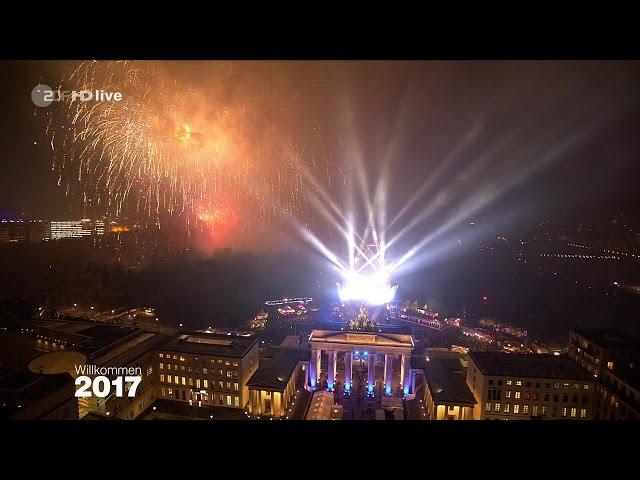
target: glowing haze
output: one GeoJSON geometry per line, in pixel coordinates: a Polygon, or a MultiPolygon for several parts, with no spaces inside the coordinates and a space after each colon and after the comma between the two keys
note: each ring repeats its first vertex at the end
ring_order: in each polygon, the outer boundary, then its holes
{"type": "MultiPolygon", "coordinates": [[[[57,87],[66,90],[122,91],[122,102],[67,102],[46,107],[47,148],[53,159],[52,170],[60,188],[87,217],[103,215],[154,228],[176,225],[183,229],[208,232],[216,245],[245,246],[249,239],[263,241],[272,230],[302,239],[336,268],[341,280],[339,293],[342,299],[362,299],[379,304],[388,302],[395,292],[393,285],[406,271],[432,264],[454,251],[457,246],[474,241],[480,216],[485,232],[499,219],[528,221],[563,207],[583,208],[587,194],[594,201],[614,184],[604,181],[615,167],[614,159],[603,163],[589,143],[638,106],[639,64],[582,62],[82,62],[69,65],[57,87]],[[600,175],[572,176],[577,169],[560,168],[572,161],[587,173],[594,164],[600,175]],[[602,185],[581,185],[585,180],[602,179],[602,185]]],[[[271,241],[269,247],[282,249],[282,242],[271,241]]]]}

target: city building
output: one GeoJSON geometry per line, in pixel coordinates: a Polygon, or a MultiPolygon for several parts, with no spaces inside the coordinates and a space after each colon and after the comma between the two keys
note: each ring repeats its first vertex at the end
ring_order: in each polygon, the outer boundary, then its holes
{"type": "Polygon", "coordinates": [[[640,342],[616,330],[608,329],[575,329],[570,332],[569,351],[569,356],[591,373],[596,379],[595,408],[594,419],[607,420],[640,419],[640,342]]]}
{"type": "Polygon", "coordinates": [[[568,356],[593,375],[599,378],[605,370],[611,371],[618,365],[633,363],[638,364],[640,348],[640,343],[635,340],[616,330],[608,329],[575,329],[570,331],[568,356]]]}
{"type": "MultiPolygon", "coordinates": [[[[149,407],[157,397],[154,369],[154,357],[152,349],[167,338],[162,335],[149,332],[137,331],[135,335],[125,341],[112,346],[109,350],[93,359],[91,363],[99,367],[112,367],[130,369],[134,369],[142,378],[138,386],[134,397],[111,395],[104,399],[94,396],[87,399],[83,398],[78,399],[81,419],[86,413],[96,413],[123,419],[135,419],[149,407]]],[[[128,391],[129,386],[125,385],[125,391],[128,391]]]]}
{"type": "Polygon", "coordinates": [[[469,420],[473,419],[474,406],[478,403],[466,382],[466,369],[461,355],[451,353],[450,355],[424,356],[412,356],[411,365],[414,376],[416,398],[420,403],[421,410],[417,412],[420,418],[427,420],[469,420]]]}
{"type": "Polygon", "coordinates": [[[73,377],[67,373],[61,373],[53,375],[37,374],[25,368],[11,371],[0,370],[0,418],[12,420],[75,420],[79,418],[78,404],[75,394],[76,390],[73,377]]]}
{"type": "Polygon", "coordinates": [[[79,238],[91,236],[101,236],[105,234],[105,223],[103,220],[99,220],[81,219],[83,220],[59,221],[50,221],[50,240],[58,240],[66,238],[79,238]]]}
{"type": "MultiPolygon", "coordinates": [[[[46,375],[57,375],[66,365],[66,370],[74,379],[81,374],[75,370],[75,366],[94,365],[99,368],[106,367],[133,368],[143,377],[137,388],[135,397],[109,395],[105,399],[95,396],[75,398],[80,419],[91,412],[124,419],[134,419],[156,399],[152,349],[155,345],[166,340],[165,336],[132,328],[85,321],[65,320],[56,321],[44,320],[26,320],[21,323],[21,333],[34,339],[34,347],[41,351],[50,352],[39,356],[29,362],[29,370],[46,375]]],[[[96,374],[87,374],[91,378],[95,378],[96,374]]]]}
{"type": "Polygon", "coordinates": [[[466,378],[467,384],[472,392],[477,403],[473,410],[473,419],[594,419],[593,411],[595,382],[592,376],[569,358],[564,356],[519,354],[484,352],[470,352],[466,378]]]}
{"type": "Polygon", "coordinates": [[[595,413],[594,419],[599,420],[640,420],[640,371],[635,363],[633,366],[626,365],[616,366],[611,370],[604,370],[599,382],[596,386],[595,413]]]}
{"type": "Polygon", "coordinates": [[[190,332],[175,337],[156,347],[154,353],[160,398],[186,402],[192,405],[224,407],[242,409],[249,403],[249,391],[246,383],[259,366],[258,339],[250,334],[221,334],[201,332],[190,332]]]}
{"type": "Polygon", "coordinates": [[[49,234],[49,223],[42,220],[8,219],[2,219],[0,222],[0,243],[39,242],[48,238],[49,234]]]}
{"type": "Polygon", "coordinates": [[[278,347],[272,347],[267,349],[262,353],[259,367],[247,382],[247,386],[249,390],[249,403],[248,408],[249,414],[259,417],[288,418],[291,413],[291,405],[297,391],[305,386],[310,357],[310,351],[305,349],[278,347]]]}

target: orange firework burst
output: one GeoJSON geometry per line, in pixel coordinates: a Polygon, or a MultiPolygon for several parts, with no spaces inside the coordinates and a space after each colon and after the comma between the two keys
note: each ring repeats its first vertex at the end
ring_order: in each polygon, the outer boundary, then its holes
{"type": "Polygon", "coordinates": [[[218,244],[227,240],[229,235],[235,231],[239,220],[238,214],[232,209],[221,204],[207,203],[199,203],[196,207],[196,217],[199,223],[203,224],[218,244]]]}
{"type": "MultiPolygon", "coordinates": [[[[275,101],[252,82],[242,88],[219,67],[223,73],[207,76],[209,81],[198,89],[187,85],[164,64],[156,62],[91,62],[80,63],[62,81],[59,90],[121,92],[122,101],[74,101],[70,99],[48,109],[49,120],[47,130],[54,155],[54,169],[58,174],[58,182],[72,199],[80,200],[87,216],[133,217],[140,224],[160,225],[166,217],[184,216],[187,228],[202,221],[220,231],[236,227],[237,221],[231,214],[251,216],[258,230],[268,223],[272,215],[282,213],[307,214],[303,176],[302,157],[290,140],[285,142],[275,125],[277,121],[264,103],[275,101]],[[218,198],[225,199],[225,205],[233,205],[233,210],[226,207],[204,208],[202,204],[218,198]]],[[[330,169],[324,165],[317,167],[328,174],[330,169]]]]}

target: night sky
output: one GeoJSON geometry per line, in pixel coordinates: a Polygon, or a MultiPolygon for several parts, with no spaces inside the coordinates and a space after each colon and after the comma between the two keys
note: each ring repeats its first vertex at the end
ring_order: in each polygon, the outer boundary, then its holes
{"type": "MultiPolygon", "coordinates": [[[[365,212],[355,156],[359,156],[371,197],[380,178],[386,181],[386,214],[389,222],[425,183],[430,183],[393,228],[398,229],[430,207],[432,212],[401,239],[409,246],[449,221],[462,223],[483,215],[503,228],[525,229],[542,220],[584,221],[622,215],[630,222],[638,222],[640,134],[640,61],[592,61],[322,62],[154,62],[168,83],[205,93],[215,91],[215,100],[248,113],[239,134],[247,156],[253,155],[263,131],[270,131],[273,144],[295,146],[298,162],[309,167],[320,185],[339,206],[352,205],[363,229],[365,212]]],[[[45,122],[30,99],[32,87],[41,82],[55,87],[77,62],[11,62],[3,63],[1,76],[3,89],[0,146],[0,211],[5,215],[27,214],[36,217],[77,217],[85,213],[76,196],[67,196],[52,168],[52,153],[43,129],[45,122]]],[[[287,234],[291,226],[275,217],[267,219],[252,217],[249,200],[237,213],[245,229],[237,229],[226,241],[253,247],[279,248],[271,230],[287,234]],[[252,240],[246,242],[246,226],[251,224],[252,240]]],[[[293,218],[299,218],[325,242],[336,242],[337,235],[313,205],[293,200],[293,218]]],[[[281,167],[277,155],[267,161],[252,160],[252,176],[266,176],[276,184],[290,181],[275,174],[281,167]]]]}

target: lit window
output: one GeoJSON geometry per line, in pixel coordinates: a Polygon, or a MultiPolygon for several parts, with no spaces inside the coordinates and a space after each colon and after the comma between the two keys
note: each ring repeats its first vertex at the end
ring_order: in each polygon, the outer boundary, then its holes
{"type": "Polygon", "coordinates": [[[508,404],[505,404],[504,409],[504,413],[510,413],[510,404],[506,403],[508,404]]]}
{"type": "Polygon", "coordinates": [[[494,407],[494,411],[497,413],[499,413],[501,408],[501,404],[499,403],[495,403],[494,407]]]}
{"type": "Polygon", "coordinates": [[[575,408],[571,408],[570,412],[570,416],[573,418],[575,418],[577,413],[577,409],[575,408]]]}
{"type": "Polygon", "coordinates": [[[185,360],[184,356],[180,356],[179,360],[182,362],[186,361],[185,360]]]}
{"type": "Polygon", "coordinates": [[[203,383],[205,389],[209,388],[208,381],[209,380],[205,379],[204,378],[203,383]]]}
{"type": "Polygon", "coordinates": [[[227,382],[226,388],[230,390],[231,388],[231,382],[227,382]]]}
{"type": "Polygon", "coordinates": [[[515,399],[520,399],[521,397],[521,392],[517,391],[515,393],[515,399]]]}
{"type": "Polygon", "coordinates": [[[614,362],[613,361],[609,361],[608,363],[607,361],[607,368],[611,370],[612,370],[614,366],[614,362]]]}
{"type": "Polygon", "coordinates": [[[505,393],[505,398],[511,398],[511,391],[509,390],[508,389],[505,393]]]}
{"type": "Polygon", "coordinates": [[[164,387],[161,390],[161,396],[164,397],[166,396],[166,391],[164,387]]]}
{"type": "Polygon", "coordinates": [[[227,406],[231,406],[232,404],[232,399],[231,395],[227,395],[226,398],[226,404],[227,406]]]}
{"type": "Polygon", "coordinates": [[[182,385],[185,386],[186,386],[186,377],[183,376],[182,379],[182,385]]]}
{"type": "Polygon", "coordinates": [[[528,414],[529,410],[529,405],[523,405],[523,414],[528,414]]]}
{"type": "Polygon", "coordinates": [[[160,381],[163,382],[165,381],[165,377],[164,374],[160,374],[160,381]]]}
{"type": "Polygon", "coordinates": [[[160,362],[159,367],[161,370],[164,369],[164,365],[165,364],[161,363],[160,362]]]}
{"type": "Polygon", "coordinates": [[[589,385],[588,384],[584,384],[583,386],[584,390],[588,390],[589,389],[589,385]]]}
{"type": "Polygon", "coordinates": [[[177,355],[173,355],[173,359],[176,360],[177,359],[177,355]]]}
{"type": "Polygon", "coordinates": [[[508,386],[512,385],[512,381],[511,380],[507,380],[506,382],[506,386],[507,384],[508,386]]]}
{"type": "Polygon", "coordinates": [[[235,392],[239,391],[239,385],[236,381],[234,384],[234,391],[237,391],[235,392]]]}
{"type": "Polygon", "coordinates": [[[538,406],[536,405],[535,404],[532,408],[532,416],[536,417],[537,415],[538,417],[538,406]]]}
{"type": "Polygon", "coordinates": [[[179,381],[179,377],[180,376],[176,375],[174,377],[174,382],[175,384],[179,384],[180,383],[179,381]]]}
{"type": "Polygon", "coordinates": [[[196,388],[199,389],[201,385],[200,384],[200,379],[197,378],[196,381],[196,388]]]}
{"type": "Polygon", "coordinates": [[[164,356],[161,352],[159,355],[159,358],[164,358],[164,356]]]}
{"type": "Polygon", "coordinates": [[[542,409],[542,416],[547,416],[548,411],[547,406],[543,406],[542,409]]]}
{"type": "Polygon", "coordinates": [[[485,412],[490,412],[491,410],[491,403],[486,403],[485,406],[485,412]]]}
{"type": "Polygon", "coordinates": [[[173,391],[170,387],[168,390],[169,396],[171,398],[173,398],[173,391]]]}
{"type": "Polygon", "coordinates": [[[515,404],[513,409],[513,413],[516,414],[518,414],[520,410],[520,406],[519,404],[515,404]]]}
{"type": "Polygon", "coordinates": [[[517,381],[516,382],[516,386],[521,386],[522,384],[523,383],[519,380],[517,381]]]}
{"type": "Polygon", "coordinates": [[[239,396],[234,396],[234,406],[239,407],[239,396]]]}
{"type": "Polygon", "coordinates": [[[222,389],[224,388],[224,383],[223,381],[219,381],[218,384],[219,388],[222,389]]]}
{"type": "Polygon", "coordinates": [[[227,366],[231,365],[230,364],[230,362],[229,361],[225,361],[224,365],[225,364],[227,366]]]}
{"type": "Polygon", "coordinates": [[[582,408],[580,412],[580,418],[586,418],[586,416],[587,410],[584,408],[582,408]]]}
{"type": "Polygon", "coordinates": [[[562,410],[562,416],[565,417],[567,416],[567,407],[563,407],[562,410]]]}
{"type": "Polygon", "coordinates": [[[192,387],[193,385],[193,378],[189,377],[188,380],[188,385],[192,387]]]}
{"type": "Polygon", "coordinates": [[[234,367],[238,367],[239,365],[240,364],[236,361],[234,361],[233,364],[234,367]]]}
{"type": "Polygon", "coordinates": [[[203,368],[203,374],[205,374],[206,376],[207,372],[207,368],[203,368]]]}

